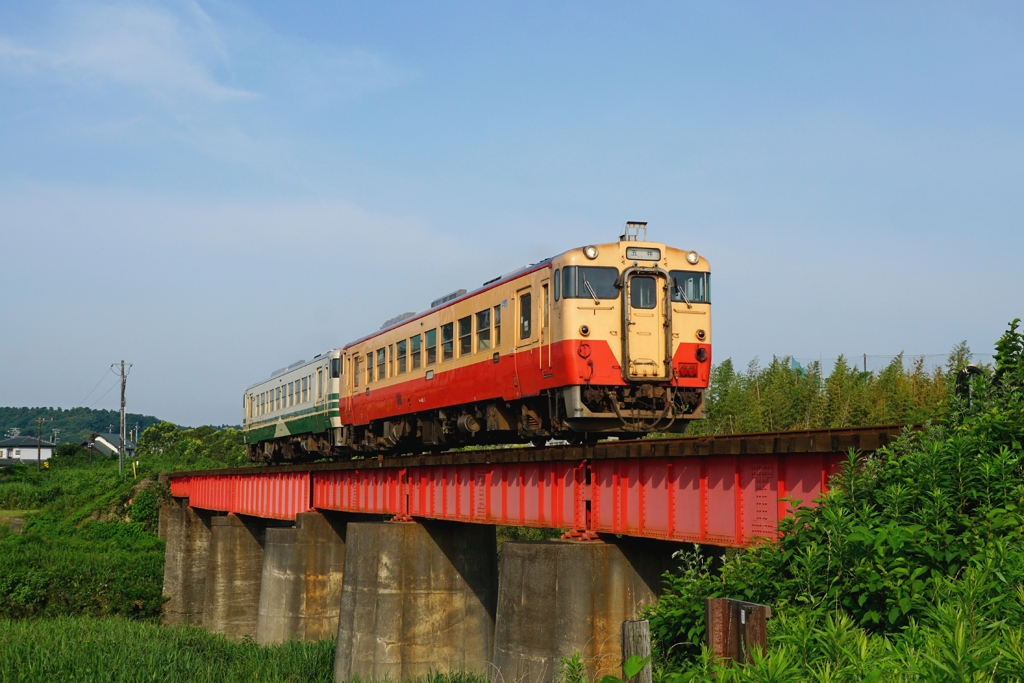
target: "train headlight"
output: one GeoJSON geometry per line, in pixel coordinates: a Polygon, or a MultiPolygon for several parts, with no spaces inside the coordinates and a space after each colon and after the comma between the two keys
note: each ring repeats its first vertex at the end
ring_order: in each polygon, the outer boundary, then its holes
{"type": "Polygon", "coordinates": [[[591,245],[584,247],[583,252],[586,257],[591,260],[596,259],[598,255],[598,250],[596,246],[591,245]]]}
{"type": "Polygon", "coordinates": [[[692,265],[696,265],[699,261],[699,255],[694,251],[689,251],[686,256],[686,260],[692,265]]]}

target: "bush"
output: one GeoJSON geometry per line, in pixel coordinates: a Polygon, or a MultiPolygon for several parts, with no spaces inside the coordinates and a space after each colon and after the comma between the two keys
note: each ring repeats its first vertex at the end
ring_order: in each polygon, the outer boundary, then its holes
{"type": "Polygon", "coordinates": [[[793,680],[972,680],[983,671],[998,681],[1024,677],[1021,630],[1024,626],[1024,455],[1024,341],[1015,321],[997,346],[995,373],[977,380],[974,405],[953,405],[945,423],[922,432],[906,433],[896,443],[866,459],[852,454],[817,508],[800,508],[794,517],[780,524],[782,538],[777,542],[727,554],[717,575],[698,552],[682,553],[680,571],[667,577],[668,591],[648,613],[661,666],[688,669],[699,681],[714,668],[703,651],[705,597],[731,597],[772,604],[778,616],[770,622],[770,648],[765,660],[749,669],[750,680],[769,680],[754,671],[775,666],[772,680],[789,680],[779,672],[792,669],[793,680]]]}

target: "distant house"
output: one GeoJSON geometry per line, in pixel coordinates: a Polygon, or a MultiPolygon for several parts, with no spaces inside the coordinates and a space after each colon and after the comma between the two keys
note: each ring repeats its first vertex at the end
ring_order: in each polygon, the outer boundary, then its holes
{"type": "MultiPolygon", "coordinates": [[[[93,433],[83,445],[103,455],[117,455],[120,443],[120,435],[115,433],[93,433]]],[[[127,457],[133,457],[135,449],[135,442],[129,438],[126,441],[126,453],[127,457]]]]}
{"type": "Polygon", "coordinates": [[[37,457],[42,460],[48,460],[52,455],[55,444],[45,440],[38,443],[36,437],[24,436],[17,436],[0,441],[0,457],[7,461],[19,459],[25,462],[36,461],[37,457]]]}

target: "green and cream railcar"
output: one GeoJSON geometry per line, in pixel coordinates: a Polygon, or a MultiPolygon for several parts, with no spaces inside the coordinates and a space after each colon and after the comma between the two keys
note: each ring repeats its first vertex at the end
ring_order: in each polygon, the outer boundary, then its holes
{"type": "Polygon", "coordinates": [[[300,361],[274,372],[268,380],[251,386],[245,390],[243,428],[248,457],[257,461],[305,459],[330,455],[335,439],[341,427],[338,405],[340,385],[341,349],[336,349],[317,356],[310,362],[300,361]]]}

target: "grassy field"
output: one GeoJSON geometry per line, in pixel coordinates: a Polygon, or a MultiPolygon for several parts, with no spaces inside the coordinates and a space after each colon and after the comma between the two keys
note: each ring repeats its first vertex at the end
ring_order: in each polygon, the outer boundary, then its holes
{"type": "MultiPolygon", "coordinates": [[[[51,683],[55,681],[74,681],[78,683],[139,683],[143,682],[182,683],[237,683],[285,682],[333,683],[334,640],[309,643],[292,642],[272,647],[259,646],[252,642],[235,642],[195,627],[164,627],[148,622],[118,618],[97,619],[60,617],[52,619],[22,620],[0,620],[0,681],[7,683],[51,683]]],[[[435,674],[422,678],[420,683],[485,683],[482,678],[456,672],[451,674],[435,674]]]]}

